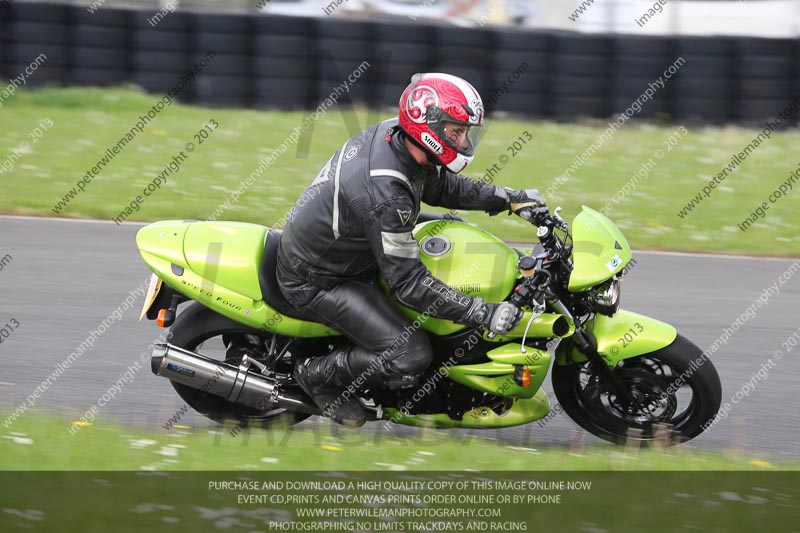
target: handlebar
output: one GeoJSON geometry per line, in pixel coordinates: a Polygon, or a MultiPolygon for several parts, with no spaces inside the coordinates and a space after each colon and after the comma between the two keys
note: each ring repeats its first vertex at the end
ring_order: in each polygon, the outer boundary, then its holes
{"type": "Polygon", "coordinates": [[[557,227],[564,230],[568,229],[568,224],[559,214],[562,207],[557,207],[552,215],[546,206],[541,207],[526,207],[519,210],[518,215],[532,224],[540,227],[544,226],[549,227],[557,227]]]}

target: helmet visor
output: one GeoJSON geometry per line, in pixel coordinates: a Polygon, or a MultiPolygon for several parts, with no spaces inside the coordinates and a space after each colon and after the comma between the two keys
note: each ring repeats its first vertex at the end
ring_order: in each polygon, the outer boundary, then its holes
{"type": "Polygon", "coordinates": [[[431,130],[451,148],[461,154],[469,157],[473,157],[481,137],[483,129],[481,124],[469,124],[451,117],[445,113],[442,113],[442,118],[434,123],[429,123],[431,130]]]}

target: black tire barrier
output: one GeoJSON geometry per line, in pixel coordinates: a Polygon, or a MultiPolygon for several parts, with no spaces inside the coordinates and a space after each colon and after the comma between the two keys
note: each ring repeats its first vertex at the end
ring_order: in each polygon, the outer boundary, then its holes
{"type": "Polygon", "coordinates": [[[313,38],[308,36],[290,35],[276,35],[272,34],[268,35],[256,34],[254,41],[253,53],[258,56],[267,55],[301,57],[312,56],[316,54],[316,43],[313,38]]]}
{"type": "Polygon", "coordinates": [[[744,79],[757,78],[769,78],[792,79],[794,75],[795,63],[795,58],[788,56],[767,56],[745,55],[738,61],[738,66],[740,77],[744,79]]]}
{"type": "Polygon", "coordinates": [[[433,40],[437,47],[451,47],[459,49],[478,49],[485,52],[491,49],[494,45],[492,35],[490,32],[477,29],[467,28],[458,29],[456,32],[452,26],[435,26],[433,30],[433,40]]]}
{"type": "Polygon", "coordinates": [[[541,33],[523,32],[515,30],[507,30],[503,29],[494,33],[495,41],[494,45],[496,49],[521,50],[525,51],[546,53],[552,49],[554,41],[553,35],[549,33],[541,33]]]}
{"type": "Polygon", "coordinates": [[[552,89],[555,94],[560,96],[603,97],[609,94],[609,87],[608,78],[602,77],[589,77],[556,75],[552,81],[552,89]]]}
{"type": "Polygon", "coordinates": [[[603,118],[611,115],[610,105],[606,98],[587,96],[563,96],[555,99],[552,104],[553,112],[553,117],[557,120],[569,120],[600,117],[603,118]]]}
{"type": "Polygon", "coordinates": [[[70,35],[69,26],[62,24],[32,22],[12,21],[9,28],[9,33],[11,41],[16,43],[33,44],[68,44],[70,35]]]}
{"type": "Polygon", "coordinates": [[[254,86],[253,99],[253,105],[258,108],[299,109],[316,107],[320,104],[311,94],[311,89],[307,81],[302,79],[256,78],[254,86]]]}
{"type": "Polygon", "coordinates": [[[742,79],[738,86],[739,95],[743,100],[760,98],[767,99],[782,99],[788,102],[794,99],[793,93],[794,83],[791,79],[742,79]]]}
{"type": "MultiPolygon", "coordinates": [[[[648,118],[665,117],[671,114],[671,106],[669,100],[665,98],[659,99],[655,98],[641,104],[640,111],[636,112],[636,117],[643,118],[648,118]]],[[[633,105],[638,95],[630,97],[619,95],[611,99],[611,105],[610,109],[613,116],[623,113],[633,105]]],[[[637,109],[632,108],[634,112],[637,109]]]]}
{"type": "Polygon", "coordinates": [[[253,68],[253,76],[267,78],[271,77],[278,78],[311,78],[316,65],[316,60],[306,57],[258,56],[254,59],[253,68]]]}
{"type": "Polygon", "coordinates": [[[399,101],[402,94],[408,84],[408,82],[401,84],[385,84],[376,88],[376,98],[380,103],[380,107],[397,109],[399,105],[399,101]]]}
{"type": "Polygon", "coordinates": [[[132,61],[132,68],[138,72],[171,73],[182,73],[188,70],[192,64],[187,54],[180,52],[162,52],[146,50],[144,51],[136,51],[131,55],[132,61]]]}
{"type": "Polygon", "coordinates": [[[375,34],[375,24],[368,21],[331,20],[319,19],[317,25],[317,35],[320,40],[350,40],[371,41],[375,34]]]}
{"type": "Polygon", "coordinates": [[[750,37],[733,37],[732,47],[740,54],[746,55],[749,54],[763,56],[778,56],[793,57],[797,55],[798,51],[798,43],[796,39],[787,39],[783,38],[779,39],[750,37]]]}
{"type": "Polygon", "coordinates": [[[376,44],[374,57],[379,58],[383,61],[392,64],[429,64],[429,49],[427,46],[415,43],[393,42],[388,42],[384,41],[376,44]]]}
{"type": "MultiPolygon", "coordinates": [[[[729,56],[721,56],[717,57],[705,56],[696,56],[688,55],[682,56],[685,61],[679,68],[673,79],[678,79],[682,77],[721,77],[732,78],[736,70],[736,63],[734,58],[729,56]]],[[[664,66],[665,70],[669,65],[664,66]]]]}
{"type": "Polygon", "coordinates": [[[549,98],[547,94],[541,93],[510,92],[510,93],[501,95],[493,106],[493,111],[501,111],[519,113],[523,113],[528,116],[543,118],[547,117],[549,112],[549,98]]]}
{"type": "Polygon", "coordinates": [[[631,77],[649,77],[651,81],[658,78],[663,75],[665,70],[671,65],[676,58],[668,56],[654,56],[650,57],[638,56],[628,56],[614,60],[612,71],[612,76],[631,77]]]}
{"type": "Polygon", "coordinates": [[[202,32],[204,33],[194,33],[192,40],[192,49],[199,50],[213,50],[217,53],[222,54],[235,54],[246,55],[250,54],[252,47],[251,38],[250,34],[246,33],[240,34],[202,32]]]}
{"type": "MultiPolygon", "coordinates": [[[[213,60],[206,68],[203,72],[213,76],[237,76],[243,79],[252,75],[253,67],[253,60],[250,56],[244,55],[225,54],[217,53],[213,60]]],[[[191,65],[191,60],[184,65],[184,70],[188,70],[191,65]]]]}
{"type": "Polygon", "coordinates": [[[43,5],[12,1],[10,7],[6,16],[10,19],[16,21],[23,21],[31,23],[46,23],[60,25],[65,24],[69,17],[71,10],[71,6],[56,4],[51,4],[43,5]]]}
{"type": "MultiPolygon", "coordinates": [[[[26,78],[25,87],[61,86],[69,83],[69,69],[65,67],[44,63],[30,76],[26,78]]],[[[12,76],[17,76],[24,72],[29,66],[29,62],[23,63],[9,63],[8,68],[12,76]]]]}
{"type": "Polygon", "coordinates": [[[653,85],[653,77],[649,76],[633,76],[619,75],[615,74],[610,77],[609,91],[613,98],[621,97],[631,102],[642,95],[649,87],[654,87],[652,96],[648,95],[648,99],[665,101],[674,98],[676,91],[675,86],[671,83],[666,83],[662,89],[659,85],[653,85]]]}
{"type": "MultiPolygon", "coordinates": [[[[127,50],[117,49],[101,49],[90,47],[74,48],[72,52],[73,63],[73,67],[77,69],[108,69],[125,71],[128,67],[129,54],[127,50]]],[[[48,61],[51,56],[48,55],[48,61]]]]}
{"type": "Polygon", "coordinates": [[[718,77],[682,77],[675,80],[672,86],[678,98],[686,97],[715,98],[729,100],[733,95],[734,86],[729,79],[718,77]]]}
{"type": "Polygon", "coordinates": [[[118,85],[129,81],[129,71],[124,69],[86,68],[79,67],[72,70],[70,78],[71,83],[83,86],[95,86],[102,87],[118,85]]]}
{"type": "Polygon", "coordinates": [[[609,57],[612,52],[612,37],[605,35],[591,35],[564,33],[558,33],[554,35],[552,52],[556,54],[564,54],[587,55],[609,57]]]}
{"type": "Polygon", "coordinates": [[[45,54],[47,64],[58,66],[67,66],[71,64],[72,60],[72,54],[70,48],[59,45],[40,45],[18,44],[11,49],[10,61],[21,64],[28,64],[41,54],[45,54]]]}
{"type": "MultiPolygon", "coordinates": [[[[790,101],[786,99],[776,99],[754,98],[740,102],[734,109],[736,119],[740,122],[748,124],[757,124],[763,127],[766,121],[774,122],[776,116],[786,108],[790,101]]],[[[788,120],[781,124],[778,128],[787,128],[796,125],[800,119],[796,114],[790,116],[788,120]]]]}
{"type": "MultiPolygon", "coordinates": [[[[148,92],[153,93],[159,97],[161,97],[173,88],[179,80],[179,76],[174,74],[164,73],[140,72],[132,76],[131,82],[148,92]]],[[[189,102],[193,101],[195,86],[191,84],[176,97],[180,101],[189,102]]]]}
{"type": "Polygon", "coordinates": [[[561,54],[554,57],[554,69],[557,73],[565,75],[588,76],[600,76],[607,75],[611,64],[611,58],[593,56],[589,55],[561,54]]]}
{"type": "Polygon", "coordinates": [[[379,22],[375,24],[375,35],[384,40],[421,44],[428,44],[432,43],[434,31],[433,27],[422,24],[390,23],[379,22]]]}
{"type": "Polygon", "coordinates": [[[632,58],[666,56],[675,55],[675,46],[672,39],[664,37],[652,37],[625,35],[623,36],[613,36],[611,42],[611,51],[614,56],[618,58],[632,58]]]}
{"type": "Polygon", "coordinates": [[[205,13],[189,13],[189,24],[197,33],[215,33],[245,35],[249,35],[251,32],[253,15],[249,14],[227,14],[205,13]]]}
{"type": "Polygon", "coordinates": [[[181,52],[189,52],[192,48],[192,34],[188,32],[170,31],[159,31],[143,29],[135,29],[132,33],[133,38],[132,45],[135,50],[151,51],[158,52],[165,51],[170,53],[181,52]]]}
{"type": "Polygon", "coordinates": [[[121,27],[108,27],[89,26],[81,24],[74,27],[73,36],[73,42],[76,47],[89,47],[107,49],[111,48],[126,49],[131,48],[131,33],[127,28],[121,27]]]}
{"type": "Polygon", "coordinates": [[[687,97],[677,101],[675,105],[675,114],[677,118],[717,124],[723,123],[729,118],[732,107],[726,100],[719,98],[709,98],[687,97]]]}
{"type": "MultiPolygon", "coordinates": [[[[349,88],[346,92],[342,93],[337,96],[337,105],[346,105],[349,103],[365,104],[372,103],[374,97],[375,85],[361,80],[349,86],[349,88]]],[[[315,100],[320,103],[325,100],[334,93],[337,87],[343,88],[337,80],[332,82],[325,80],[320,80],[317,86],[317,90],[315,100]]]]}
{"type": "Polygon", "coordinates": [[[155,33],[164,32],[187,32],[192,30],[194,16],[190,13],[178,11],[159,16],[159,8],[154,5],[144,9],[130,11],[131,14],[130,23],[133,28],[137,30],[149,30],[155,33]]]}
{"type": "Polygon", "coordinates": [[[469,82],[482,95],[486,94],[494,89],[498,84],[492,71],[486,68],[481,68],[481,62],[476,62],[475,66],[467,65],[457,65],[445,63],[432,65],[432,72],[445,72],[462,78],[469,82]]]}
{"type": "Polygon", "coordinates": [[[225,76],[211,75],[206,72],[202,72],[195,80],[195,96],[198,102],[209,99],[224,97],[231,100],[236,98],[245,99],[249,98],[250,94],[250,85],[248,77],[238,76],[225,76]]]}
{"type": "Polygon", "coordinates": [[[316,79],[334,83],[342,83],[355,72],[360,69],[362,72],[354,78],[360,83],[367,81],[372,82],[377,80],[377,71],[372,68],[372,63],[368,66],[364,64],[365,58],[348,58],[334,57],[326,53],[320,53],[316,63],[316,79]]]}
{"type": "Polygon", "coordinates": [[[316,18],[306,17],[278,16],[264,16],[254,15],[252,18],[252,30],[256,36],[265,36],[292,35],[311,36],[316,32],[317,22],[316,18]]]}
{"type": "Polygon", "coordinates": [[[536,72],[523,72],[516,78],[512,75],[510,75],[508,70],[494,72],[495,84],[491,92],[483,96],[484,100],[491,99],[492,93],[503,94],[507,88],[509,92],[532,93],[544,93],[548,92],[551,80],[550,76],[536,72]]]}
{"type": "Polygon", "coordinates": [[[293,17],[262,14],[224,14],[180,11],[162,16],[154,5],[143,9],[102,8],[91,14],[85,6],[11,1],[7,16],[0,16],[0,75],[5,78],[18,75],[41,53],[48,55],[44,65],[29,79],[31,86],[68,83],[103,86],[133,82],[156,94],[168,89],[211,49],[217,55],[181,98],[211,105],[236,105],[292,109],[313,108],[365,61],[370,64],[339,100],[393,109],[414,72],[444,71],[467,79],[481,92],[488,110],[564,120],[606,116],[628,108],[649,87],[660,86],[637,116],[715,122],[760,120],[781,111],[800,91],[800,41],[793,39],[769,39],[749,37],[632,36],[545,31],[531,32],[507,28],[463,28],[425,23],[369,21],[320,17],[293,17]],[[662,87],[659,79],[678,57],[685,60],[662,87]]]}
{"type": "Polygon", "coordinates": [[[317,46],[318,53],[330,56],[337,60],[344,59],[351,59],[358,60],[358,63],[372,58],[372,43],[368,41],[342,40],[336,39],[317,39],[317,46]]]}
{"type": "Polygon", "coordinates": [[[492,53],[490,49],[479,47],[455,46],[436,46],[436,52],[433,56],[434,62],[444,65],[450,64],[475,66],[473,67],[487,70],[492,70],[492,53]]]}
{"type": "MultiPolygon", "coordinates": [[[[405,87],[409,84],[413,75],[417,73],[427,72],[433,70],[432,66],[428,64],[412,63],[401,63],[399,64],[392,64],[390,68],[386,68],[380,81],[384,84],[389,85],[401,86],[405,87]]],[[[397,96],[399,99],[400,93],[397,96]]]]}
{"type": "Polygon", "coordinates": [[[675,38],[675,50],[678,55],[723,56],[728,56],[735,51],[734,42],[733,38],[728,38],[697,36],[679,36],[675,38]]]}
{"type": "Polygon", "coordinates": [[[106,28],[126,28],[130,26],[131,15],[129,10],[112,8],[104,6],[93,13],[89,12],[86,5],[71,6],[71,23],[77,26],[96,26],[106,28]]]}
{"type": "Polygon", "coordinates": [[[516,50],[494,50],[492,57],[492,63],[496,72],[500,72],[504,71],[510,74],[521,67],[525,69],[525,72],[549,73],[551,69],[551,56],[542,52],[532,52],[516,50]]]}

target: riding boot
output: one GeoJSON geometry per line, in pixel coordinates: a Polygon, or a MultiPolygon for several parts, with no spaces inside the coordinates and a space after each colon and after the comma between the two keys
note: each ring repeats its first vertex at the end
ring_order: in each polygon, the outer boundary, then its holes
{"type": "Polygon", "coordinates": [[[359,375],[352,372],[348,360],[351,350],[346,349],[336,351],[329,355],[321,357],[309,358],[295,365],[294,374],[295,380],[320,408],[325,416],[329,417],[336,422],[351,427],[360,427],[366,422],[368,412],[356,395],[359,375]]]}

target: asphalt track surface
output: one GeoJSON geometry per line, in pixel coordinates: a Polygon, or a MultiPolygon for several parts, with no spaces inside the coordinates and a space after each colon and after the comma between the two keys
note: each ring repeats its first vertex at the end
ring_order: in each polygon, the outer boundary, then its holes
{"type": "MultiPolygon", "coordinates": [[[[650,252],[635,252],[637,264],[625,278],[622,294],[622,307],[667,321],[705,350],[750,307],[756,311],[712,357],[723,384],[723,403],[730,403],[728,417],[687,445],[706,450],[736,450],[752,458],[800,459],[798,399],[800,392],[800,348],[785,344],[800,325],[800,260],[650,252]],[[773,285],[779,286],[759,309],[753,303],[773,285]],[[784,274],[797,261],[794,274],[784,274]],[[783,352],[783,359],[776,359],[776,350],[783,352]]],[[[4,417],[20,405],[57,366],[150,275],[138,254],[133,237],[141,225],[94,221],[73,221],[0,216],[0,329],[13,319],[20,324],[0,345],[0,411],[4,417]]],[[[140,295],[132,306],[36,402],[31,411],[58,415],[66,421],[78,418],[118,383],[123,383],[115,397],[100,409],[99,418],[126,425],[158,430],[184,404],[165,379],[154,376],[146,363],[125,382],[118,381],[162,331],[152,322],[137,322],[143,299],[140,295]]],[[[486,438],[503,445],[523,446],[537,449],[600,442],[560,413],[542,428],[536,423],[500,431],[443,431],[433,434],[436,439],[486,438]]],[[[370,423],[347,438],[367,440],[381,438],[384,423],[370,423]]],[[[191,412],[179,422],[197,429],[219,429],[219,425],[191,412]]],[[[300,425],[314,429],[322,422],[314,417],[300,425]]],[[[3,426],[0,419],[0,435],[14,430],[3,426]]],[[[544,387],[554,400],[548,378],[544,387]]]]}

